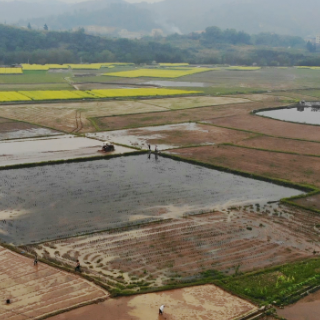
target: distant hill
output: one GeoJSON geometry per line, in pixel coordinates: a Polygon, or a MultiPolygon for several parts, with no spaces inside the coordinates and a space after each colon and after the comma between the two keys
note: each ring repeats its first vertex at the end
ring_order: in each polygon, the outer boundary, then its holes
{"type": "MultiPolygon", "coordinates": [[[[320,20],[317,15],[320,11],[320,0],[314,0],[252,0],[164,0],[164,1],[148,5],[153,12],[158,15],[160,21],[170,24],[178,28],[184,33],[188,33],[195,30],[202,30],[211,25],[215,25],[221,28],[233,28],[250,33],[269,32],[273,32],[283,34],[304,36],[320,33],[320,20]]],[[[146,4],[141,4],[141,6],[146,6],[146,4]]]]}
{"type": "Polygon", "coordinates": [[[117,29],[126,29],[131,32],[139,32],[148,33],[153,29],[158,28],[159,26],[152,17],[148,9],[139,7],[122,1],[118,2],[102,3],[98,2],[91,6],[89,10],[81,8],[72,12],[67,12],[63,14],[26,20],[19,21],[19,25],[26,25],[29,21],[33,28],[41,28],[45,23],[49,26],[50,30],[71,30],[88,26],[107,27],[117,29]],[[98,6],[97,3],[101,5],[101,7],[98,6]]]}
{"type": "Polygon", "coordinates": [[[150,4],[145,2],[134,4],[127,3],[123,0],[94,0],[72,5],[65,4],[52,0],[47,0],[38,5],[33,3],[21,3],[17,1],[7,3],[0,1],[0,21],[15,22],[22,26],[26,26],[29,22],[35,26],[40,27],[46,22],[51,29],[58,30],[66,30],[88,26],[95,26],[124,29],[134,32],[140,31],[146,35],[154,29],[161,28],[165,34],[180,33],[186,34],[193,31],[202,30],[211,25],[215,25],[221,28],[233,28],[250,33],[269,32],[274,32],[279,34],[298,35],[303,37],[320,33],[320,19],[317,18],[320,11],[320,0],[314,0],[225,0],[165,0],[161,2],[150,4]]]}

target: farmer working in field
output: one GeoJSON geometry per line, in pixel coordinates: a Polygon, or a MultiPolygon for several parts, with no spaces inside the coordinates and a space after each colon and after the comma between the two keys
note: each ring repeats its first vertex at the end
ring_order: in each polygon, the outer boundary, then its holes
{"type": "Polygon", "coordinates": [[[165,305],[161,305],[159,309],[159,315],[162,315],[163,314],[165,305]]]}

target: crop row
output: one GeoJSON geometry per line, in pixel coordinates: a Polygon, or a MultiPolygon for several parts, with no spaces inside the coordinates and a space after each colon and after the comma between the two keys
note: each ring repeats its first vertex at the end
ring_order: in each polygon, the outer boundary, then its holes
{"type": "Polygon", "coordinates": [[[202,92],[194,91],[177,90],[160,88],[144,88],[142,89],[106,89],[86,91],[66,91],[68,90],[52,91],[48,90],[42,91],[4,91],[0,92],[0,102],[28,101],[31,100],[39,101],[44,100],[58,100],[81,99],[94,99],[105,98],[128,97],[139,97],[160,96],[164,96],[187,95],[200,93],[202,92]]]}
{"type": "Polygon", "coordinates": [[[173,70],[169,69],[141,69],[128,71],[124,71],[112,73],[107,73],[103,75],[129,78],[147,77],[164,78],[176,78],[193,74],[198,73],[216,70],[217,69],[209,68],[187,68],[183,69],[177,69],[173,70]]]}

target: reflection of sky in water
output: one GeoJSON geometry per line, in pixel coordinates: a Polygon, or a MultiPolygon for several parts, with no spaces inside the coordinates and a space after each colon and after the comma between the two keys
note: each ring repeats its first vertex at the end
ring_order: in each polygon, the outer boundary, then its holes
{"type": "MultiPolygon", "coordinates": [[[[110,141],[114,143],[122,144],[139,148],[144,149],[148,149],[148,141],[155,139],[165,139],[166,135],[162,133],[178,130],[179,131],[188,131],[207,132],[209,131],[204,129],[195,123],[184,123],[180,124],[158,126],[146,127],[136,129],[120,130],[102,132],[94,133],[89,133],[85,136],[95,138],[105,141],[110,141]]],[[[169,139],[167,139],[165,144],[163,143],[157,143],[158,150],[163,150],[175,148],[180,147],[170,143],[169,139]]],[[[154,149],[154,143],[151,148],[154,149]]]]}
{"type": "Polygon", "coordinates": [[[136,221],[150,221],[167,217],[178,217],[184,214],[194,214],[214,209],[230,203],[264,203],[268,201],[275,201],[281,198],[301,194],[300,191],[205,168],[187,163],[160,157],[152,154],[150,158],[146,155],[124,157],[102,160],[0,171],[0,219],[7,219],[7,225],[0,221],[0,239],[18,244],[29,243],[62,237],[69,237],[78,233],[84,233],[118,227],[136,221]],[[8,233],[3,237],[1,233],[8,233]]]}
{"type": "Polygon", "coordinates": [[[259,112],[256,114],[260,115],[280,120],[303,123],[312,124],[319,124],[320,126],[320,107],[308,107],[298,106],[300,107],[289,108],[274,110],[259,112]]]}

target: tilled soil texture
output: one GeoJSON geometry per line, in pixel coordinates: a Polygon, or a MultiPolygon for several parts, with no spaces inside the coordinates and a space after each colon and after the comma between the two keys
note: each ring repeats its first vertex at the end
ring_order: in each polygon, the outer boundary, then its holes
{"type": "Polygon", "coordinates": [[[252,148],[272,150],[296,153],[306,155],[315,155],[320,156],[320,143],[314,142],[301,141],[289,139],[276,138],[265,136],[254,136],[245,140],[240,140],[235,144],[252,148]]]}
{"type": "Polygon", "coordinates": [[[282,137],[294,139],[300,139],[312,141],[320,141],[319,128],[318,126],[290,123],[282,121],[272,119],[268,118],[264,118],[257,115],[249,115],[247,114],[245,115],[228,116],[219,118],[211,119],[205,122],[220,126],[238,129],[260,133],[277,137],[282,137]]]}
{"type": "Polygon", "coordinates": [[[86,320],[90,319],[101,320],[178,320],[191,319],[208,320],[212,319],[219,320],[231,320],[255,311],[259,308],[212,285],[200,286],[174,290],[158,293],[153,293],[131,297],[127,297],[116,299],[110,299],[98,305],[85,307],[51,318],[53,320],[86,320]],[[163,315],[158,314],[159,308],[163,303],[165,306],[163,315]]]}
{"type": "Polygon", "coordinates": [[[116,146],[114,151],[106,153],[99,152],[102,148],[102,143],[96,140],[81,137],[77,137],[73,135],[59,135],[61,136],[50,138],[18,139],[19,140],[0,141],[0,148],[1,152],[0,157],[0,167],[3,166],[31,163],[37,163],[49,161],[64,160],[69,159],[99,157],[102,155],[107,155],[120,154],[134,151],[135,150],[120,146],[116,146]]]}
{"type": "Polygon", "coordinates": [[[122,144],[143,149],[148,149],[148,144],[152,145],[152,150],[156,144],[159,150],[162,150],[193,145],[206,145],[226,142],[233,143],[240,143],[240,142],[257,135],[234,130],[231,130],[207,125],[192,123],[182,123],[182,124],[148,127],[135,129],[111,131],[87,134],[87,136],[99,139],[105,141],[111,141],[115,143],[122,144]]]}
{"type": "Polygon", "coordinates": [[[318,157],[282,153],[256,150],[233,146],[223,145],[218,146],[207,146],[194,148],[180,149],[175,149],[169,152],[185,158],[192,159],[216,165],[222,166],[271,178],[277,178],[302,184],[314,185],[320,188],[320,162],[318,157]]]}
{"type": "Polygon", "coordinates": [[[252,206],[232,207],[227,210],[164,222],[160,224],[151,224],[138,228],[132,228],[127,230],[107,232],[63,240],[57,240],[33,246],[37,253],[48,259],[52,259],[73,266],[75,259],[79,259],[84,267],[84,272],[96,277],[114,289],[119,287],[134,290],[140,290],[178,283],[197,281],[201,280],[201,272],[208,270],[219,270],[227,275],[231,275],[237,272],[246,272],[313,256],[313,250],[319,251],[320,247],[317,241],[320,229],[314,226],[320,224],[320,216],[314,214],[307,211],[304,212],[281,205],[270,204],[261,206],[257,204],[252,206]]]}
{"type": "Polygon", "coordinates": [[[302,299],[295,304],[288,306],[283,309],[278,309],[277,312],[280,316],[284,317],[289,320],[318,320],[320,312],[320,291],[313,293],[302,299]]]}
{"type": "Polygon", "coordinates": [[[207,97],[184,97],[182,98],[152,99],[121,101],[77,102],[70,103],[61,102],[46,104],[38,104],[4,105],[0,106],[0,114],[5,117],[12,119],[34,123],[59,130],[66,132],[91,132],[96,129],[88,119],[94,117],[142,113],[164,111],[179,108],[177,109],[192,108],[202,106],[214,105],[215,104],[220,105],[228,104],[232,102],[236,104],[245,102],[247,100],[241,98],[207,97]]]}
{"type": "Polygon", "coordinates": [[[23,122],[19,122],[3,118],[0,118],[0,140],[12,139],[23,138],[28,138],[40,136],[52,136],[57,135],[62,133],[50,129],[44,128],[39,127],[39,126],[23,122]]]}
{"type": "MultiPolygon", "coordinates": [[[[265,107],[261,102],[248,102],[250,103],[230,104],[218,106],[204,107],[194,109],[190,109],[152,113],[147,113],[127,115],[122,116],[104,117],[95,118],[94,120],[99,128],[100,131],[109,130],[113,130],[131,128],[137,128],[158,125],[164,125],[180,123],[191,121],[203,121],[207,119],[219,118],[223,117],[244,115],[248,114],[251,110],[265,107]]],[[[283,105],[283,103],[277,102],[269,102],[267,106],[278,106],[283,105]]]]}
{"type": "Polygon", "coordinates": [[[0,170],[0,216],[7,223],[0,223],[0,239],[17,244],[25,244],[75,236],[81,234],[138,224],[212,211],[214,209],[226,207],[232,204],[264,203],[302,194],[302,191],[214,170],[205,167],[177,161],[152,154],[143,154],[92,161],[67,163],[9,170],[0,170]]]}
{"type": "Polygon", "coordinates": [[[35,267],[32,259],[27,258],[0,247],[0,277],[1,281],[0,290],[1,303],[0,314],[0,318],[3,320],[9,319],[14,320],[37,319],[54,313],[97,301],[108,298],[108,294],[104,290],[81,278],[48,266],[40,262],[35,267]],[[5,304],[7,299],[10,299],[11,304],[5,304]]]}
{"type": "Polygon", "coordinates": [[[305,198],[297,199],[294,201],[298,204],[308,208],[313,209],[320,210],[320,194],[312,196],[305,198]]]}

